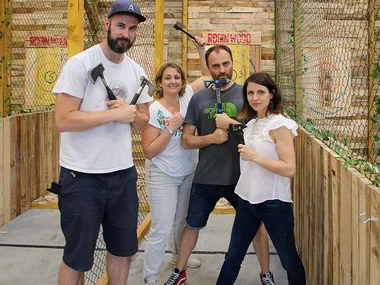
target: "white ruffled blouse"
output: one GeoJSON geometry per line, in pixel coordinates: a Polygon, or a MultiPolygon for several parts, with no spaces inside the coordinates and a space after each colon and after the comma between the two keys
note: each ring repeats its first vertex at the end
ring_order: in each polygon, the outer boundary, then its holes
{"type": "MultiPolygon", "coordinates": [[[[235,190],[237,195],[253,204],[261,203],[267,200],[273,200],[278,199],[285,202],[291,202],[290,179],[272,172],[253,162],[240,159],[241,174],[235,190]]],[[[286,118],[280,114],[273,114],[269,116],[261,119],[253,119],[247,123],[247,128],[244,129],[244,134],[245,144],[258,153],[270,159],[279,160],[275,144],[271,138],[269,132],[284,126],[291,130],[293,136],[297,136],[297,125],[293,120],[286,118]]]]}

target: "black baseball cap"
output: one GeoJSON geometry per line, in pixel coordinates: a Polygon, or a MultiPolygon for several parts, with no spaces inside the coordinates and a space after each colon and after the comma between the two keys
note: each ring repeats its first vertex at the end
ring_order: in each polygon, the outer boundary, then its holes
{"type": "Polygon", "coordinates": [[[142,16],[140,8],[134,3],[132,1],[128,0],[118,0],[116,1],[115,1],[111,9],[108,14],[108,18],[109,18],[113,15],[119,13],[125,13],[130,14],[136,17],[139,21],[139,22],[143,22],[147,19],[143,16],[142,16]]]}

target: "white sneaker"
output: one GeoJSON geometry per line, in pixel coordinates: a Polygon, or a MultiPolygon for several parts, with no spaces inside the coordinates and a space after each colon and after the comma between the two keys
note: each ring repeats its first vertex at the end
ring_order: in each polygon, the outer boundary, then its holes
{"type": "Polygon", "coordinates": [[[157,285],[157,282],[153,280],[151,280],[146,283],[144,284],[149,285],[157,285]]]}
{"type": "MultiPolygon", "coordinates": [[[[189,268],[197,268],[201,266],[201,261],[200,261],[197,259],[190,256],[186,265],[189,268]]],[[[172,254],[171,264],[176,265],[178,260],[178,255],[174,254],[172,254]]]]}

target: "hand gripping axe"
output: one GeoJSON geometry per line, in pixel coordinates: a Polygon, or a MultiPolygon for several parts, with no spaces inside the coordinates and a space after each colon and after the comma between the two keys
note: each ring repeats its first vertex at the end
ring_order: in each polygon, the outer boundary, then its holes
{"type": "Polygon", "coordinates": [[[230,79],[224,78],[216,80],[208,80],[204,81],[206,88],[208,88],[213,84],[215,84],[215,88],[217,105],[217,113],[222,115],[223,111],[221,97],[221,92],[220,85],[223,84],[228,84],[230,81],[230,79]]]}

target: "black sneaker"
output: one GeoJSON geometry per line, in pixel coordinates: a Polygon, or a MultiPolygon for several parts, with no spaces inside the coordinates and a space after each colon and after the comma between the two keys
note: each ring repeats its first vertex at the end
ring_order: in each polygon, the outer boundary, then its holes
{"type": "Polygon", "coordinates": [[[273,274],[274,273],[270,272],[267,274],[260,274],[260,278],[261,282],[262,285],[275,285],[274,280],[273,274]]]}
{"type": "Polygon", "coordinates": [[[171,275],[169,279],[164,285],[181,285],[185,284],[187,279],[186,274],[186,269],[180,272],[177,268],[175,268],[171,275]]]}

